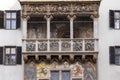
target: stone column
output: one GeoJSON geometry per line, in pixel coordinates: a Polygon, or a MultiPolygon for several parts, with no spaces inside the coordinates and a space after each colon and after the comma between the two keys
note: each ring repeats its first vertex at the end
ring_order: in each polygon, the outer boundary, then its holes
{"type": "Polygon", "coordinates": [[[94,34],[94,38],[98,38],[98,27],[99,29],[98,24],[98,18],[94,18],[93,21],[93,28],[94,34]]]}
{"type": "Polygon", "coordinates": [[[27,37],[27,22],[30,17],[28,16],[22,16],[23,22],[22,26],[23,24],[22,29],[22,34],[23,32],[22,36],[23,34],[23,39],[26,39],[27,37]]]}
{"type": "Polygon", "coordinates": [[[23,43],[22,41],[23,45],[22,51],[26,51],[26,40],[24,39],[27,39],[27,22],[30,17],[26,15],[25,15],[23,16],[22,17],[23,21],[22,26],[22,33],[23,43]]]}
{"type": "Polygon", "coordinates": [[[93,37],[95,38],[94,45],[94,51],[98,51],[98,35],[99,37],[98,30],[99,29],[98,22],[98,13],[93,14],[95,15],[91,15],[91,17],[93,20],[93,37]]]}
{"type": "Polygon", "coordinates": [[[71,45],[71,51],[73,51],[73,42],[74,34],[74,30],[73,25],[74,27],[73,23],[74,25],[74,19],[77,17],[74,15],[68,15],[68,19],[70,20],[70,33],[71,45]]]}
{"type": "Polygon", "coordinates": [[[45,15],[44,18],[46,19],[47,23],[47,39],[50,39],[50,22],[53,17],[52,15],[45,15]]]}
{"type": "Polygon", "coordinates": [[[74,15],[68,15],[68,19],[70,20],[70,39],[73,39],[74,37],[74,28],[73,30],[74,19],[77,17],[74,15]]]}
{"type": "Polygon", "coordinates": [[[49,42],[50,36],[50,22],[53,17],[52,15],[45,15],[44,18],[46,19],[47,23],[47,41],[48,39],[47,46],[47,51],[50,51],[50,40],[49,42]]]}
{"type": "Polygon", "coordinates": [[[98,27],[99,29],[98,24],[98,13],[96,12],[95,11],[93,15],[91,15],[91,17],[93,20],[93,33],[94,31],[93,36],[94,38],[98,38],[98,34],[99,36],[98,31],[98,27]]]}

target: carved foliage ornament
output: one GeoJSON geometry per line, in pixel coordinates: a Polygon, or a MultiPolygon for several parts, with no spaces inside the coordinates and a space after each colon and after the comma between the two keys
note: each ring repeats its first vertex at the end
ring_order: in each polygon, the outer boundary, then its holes
{"type": "Polygon", "coordinates": [[[70,3],[72,4],[68,3],[64,3],[60,4],[62,3],[58,3],[54,4],[56,3],[53,3],[49,4],[51,3],[46,4],[42,3],[44,4],[27,4],[29,5],[23,4],[22,8],[23,6],[23,15],[24,13],[27,14],[25,13],[32,14],[49,14],[47,13],[52,14],[68,14],[72,12],[72,13],[77,14],[83,14],[81,13],[79,12],[91,12],[98,11],[99,5],[98,3],[84,3],[86,4],[82,3],[70,3]]]}

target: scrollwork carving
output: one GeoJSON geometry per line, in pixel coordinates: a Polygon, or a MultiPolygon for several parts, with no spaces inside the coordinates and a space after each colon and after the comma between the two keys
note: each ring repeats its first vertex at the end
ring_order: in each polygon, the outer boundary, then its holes
{"type": "Polygon", "coordinates": [[[86,40],[85,43],[85,50],[88,51],[94,51],[94,41],[92,40],[86,40]]]}
{"type": "Polygon", "coordinates": [[[38,50],[41,51],[47,51],[47,43],[45,41],[41,42],[43,41],[39,42],[38,46],[38,50]]]}
{"type": "Polygon", "coordinates": [[[70,50],[71,44],[70,46],[70,41],[62,41],[62,45],[60,46],[62,46],[62,50],[65,51],[70,50]]]}
{"type": "Polygon", "coordinates": [[[31,41],[29,42],[27,42],[26,46],[26,50],[29,51],[35,51],[36,46],[35,48],[35,42],[31,41]]]}
{"type": "Polygon", "coordinates": [[[82,41],[74,41],[73,46],[73,50],[76,51],[82,51],[82,41]]]}
{"type": "Polygon", "coordinates": [[[58,41],[51,41],[50,44],[50,50],[53,51],[58,51],[59,49],[59,45],[58,41]]]}

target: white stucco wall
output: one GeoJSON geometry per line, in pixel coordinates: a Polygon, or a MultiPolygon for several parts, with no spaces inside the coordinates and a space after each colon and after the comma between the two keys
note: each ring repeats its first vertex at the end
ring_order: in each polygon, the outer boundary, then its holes
{"type": "MultiPolygon", "coordinates": [[[[0,46],[10,45],[21,46],[22,44],[21,38],[22,34],[21,31],[21,27],[20,29],[14,30],[12,30],[0,29],[0,46]]],[[[23,80],[23,72],[24,74],[23,69],[23,65],[14,65],[10,66],[6,65],[0,65],[0,80],[23,80]]],[[[16,0],[0,0],[0,10],[4,10],[2,11],[7,10],[20,10],[21,8],[20,3],[16,0]]]]}
{"type": "MultiPolygon", "coordinates": [[[[21,31],[21,27],[20,29],[12,30],[0,29],[0,35],[1,33],[0,38],[0,46],[11,45],[16,45],[17,46],[22,45],[21,36],[22,36],[21,33],[22,35],[21,31]]],[[[10,1],[6,0],[0,0],[1,1],[0,4],[0,10],[4,11],[7,10],[21,10],[21,6],[19,2],[17,1],[19,0],[8,0],[10,1]]]]}
{"type": "Polygon", "coordinates": [[[98,65],[98,80],[120,80],[120,75],[119,77],[120,71],[120,66],[114,65],[110,65],[109,62],[109,46],[111,46],[120,45],[120,30],[115,30],[110,28],[109,25],[109,9],[118,10],[120,10],[120,0],[102,0],[100,7],[100,11],[99,14],[100,12],[99,23],[99,50],[98,65]]]}

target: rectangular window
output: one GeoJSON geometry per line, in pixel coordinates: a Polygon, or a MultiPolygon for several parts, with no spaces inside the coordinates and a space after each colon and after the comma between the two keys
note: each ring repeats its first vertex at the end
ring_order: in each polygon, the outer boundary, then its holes
{"type": "Polygon", "coordinates": [[[110,15],[110,27],[116,29],[120,29],[120,11],[112,10],[109,11],[110,15]]]}
{"type": "Polygon", "coordinates": [[[59,80],[59,71],[51,71],[51,80],[59,80]]]}
{"type": "Polygon", "coordinates": [[[6,47],[0,46],[0,65],[4,64],[7,65],[16,65],[14,64],[21,65],[22,63],[22,47],[20,46],[4,46],[6,47]]]}
{"type": "Polygon", "coordinates": [[[20,28],[21,24],[21,11],[19,10],[13,10],[15,11],[10,10],[12,11],[0,11],[0,28],[3,29],[4,28],[8,30],[14,30],[20,28]]]}
{"type": "Polygon", "coordinates": [[[58,71],[51,71],[51,80],[70,80],[70,71],[66,71],[62,70],[64,71],[60,70],[56,70],[58,71]]]}
{"type": "Polygon", "coordinates": [[[17,22],[16,14],[18,13],[14,12],[10,11],[12,12],[6,12],[6,20],[5,18],[6,22],[6,29],[16,29],[16,20],[17,22]]]}
{"type": "Polygon", "coordinates": [[[5,47],[5,64],[8,65],[12,65],[16,64],[16,47],[5,47]]]}
{"type": "Polygon", "coordinates": [[[110,49],[110,64],[120,64],[120,46],[111,46],[110,49]]]}
{"type": "Polygon", "coordinates": [[[62,80],[70,80],[70,71],[62,71],[62,80]]]}

